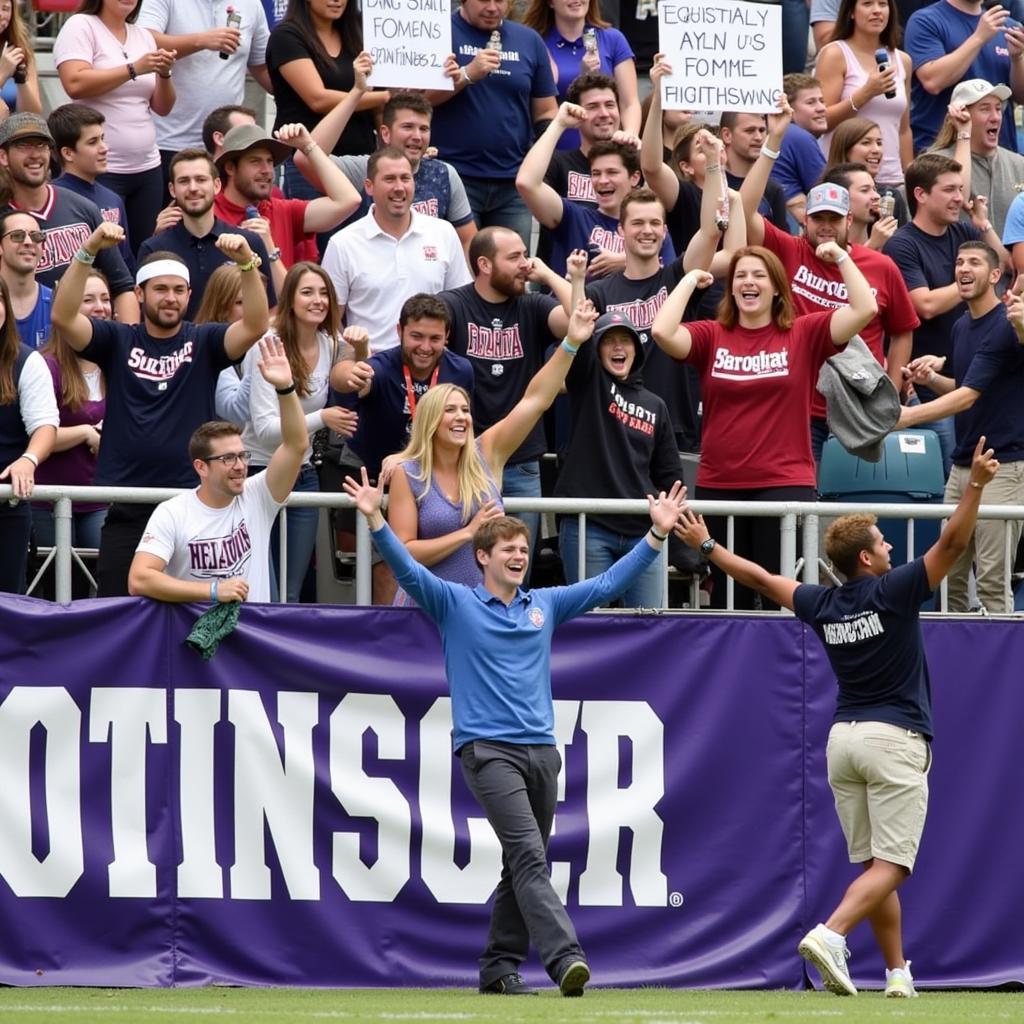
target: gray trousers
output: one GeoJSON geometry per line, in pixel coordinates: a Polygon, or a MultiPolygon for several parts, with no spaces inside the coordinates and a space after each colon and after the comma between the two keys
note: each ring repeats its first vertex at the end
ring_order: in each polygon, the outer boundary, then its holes
{"type": "Polygon", "coordinates": [[[550,978],[557,982],[565,961],[585,958],[573,926],[552,885],[546,857],[546,848],[552,825],[557,797],[557,781],[562,759],[553,745],[521,745],[490,741],[472,741],[461,747],[460,756],[465,779],[502,845],[502,873],[496,889],[487,944],[479,960],[482,987],[510,973],[517,973],[532,941],[550,978]]]}

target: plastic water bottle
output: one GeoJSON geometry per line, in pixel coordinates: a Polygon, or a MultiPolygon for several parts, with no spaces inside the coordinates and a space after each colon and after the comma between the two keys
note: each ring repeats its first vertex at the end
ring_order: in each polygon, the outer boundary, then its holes
{"type": "Polygon", "coordinates": [[[488,49],[494,50],[501,52],[503,48],[500,28],[496,28],[490,35],[488,45],[488,49]]]}
{"type": "Polygon", "coordinates": [[[584,49],[586,53],[591,54],[597,53],[598,47],[596,31],[593,27],[588,27],[584,32],[582,38],[584,49]]]}
{"type": "MultiPolygon", "coordinates": [[[[242,22],[241,14],[235,10],[233,6],[228,6],[226,24],[228,28],[240,29],[242,22]]],[[[229,59],[229,53],[222,51],[219,53],[220,59],[225,60],[229,59]]]]}

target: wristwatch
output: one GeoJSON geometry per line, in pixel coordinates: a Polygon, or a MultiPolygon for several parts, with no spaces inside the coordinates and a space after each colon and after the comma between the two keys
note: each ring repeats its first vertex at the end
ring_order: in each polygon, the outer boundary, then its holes
{"type": "Polygon", "coordinates": [[[716,545],[716,540],[710,537],[701,543],[699,550],[703,556],[707,557],[710,556],[716,545]]]}

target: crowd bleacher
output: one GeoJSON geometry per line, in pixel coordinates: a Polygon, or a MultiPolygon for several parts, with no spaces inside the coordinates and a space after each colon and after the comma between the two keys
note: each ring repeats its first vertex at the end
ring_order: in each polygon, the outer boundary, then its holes
{"type": "MultiPolygon", "coordinates": [[[[779,107],[769,112],[663,110],[660,88],[674,61],[657,47],[657,3],[465,0],[453,12],[448,91],[376,87],[357,3],[326,0],[232,0],[231,6],[187,0],[86,0],[59,25],[51,59],[67,102],[48,103],[27,3],[0,0],[0,480],[15,489],[0,505],[0,592],[24,593],[32,551],[55,542],[51,506],[29,501],[34,483],[193,487],[188,438],[205,420],[237,421],[251,476],[265,469],[282,437],[276,397],[258,369],[260,337],[282,341],[311,439],[294,489],[341,491],[341,477],[364,466],[392,484],[395,531],[424,565],[473,577],[470,530],[501,509],[501,496],[638,497],[667,488],[682,472],[681,452],[698,459],[695,499],[811,500],[834,412],[815,388],[822,364],[857,332],[899,404],[908,409],[971,391],[968,407],[949,400],[909,418],[937,433],[953,500],[980,434],[996,437],[1000,472],[984,502],[1024,505],[1024,421],[1003,381],[1021,382],[1024,338],[1024,277],[1024,164],[1015,109],[1024,97],[1024,11],[974,0],[785,0],[779,107]],[[273,97],[268,127],[246,103],[247,81],[273,97]],[[569,394],[554,400],[552,351],[569,394]],[[544,453],[557,455],[557,474],[545,472],[544,453]],[[447,400],[422,400],[443,386],[447,400]]],[[[154,507],[91,504],[73,507],[73,544],[99,550],[98,596],[128,594],[128,569],[154,507]]],[[[1018,548],[1020,522],[1000,546],[987,537],[954,573],[953,611],[977,606],[967,577],[977,573],[988,613],[1013,611],[1005,553],[1018,548]]],[[[319,513],[300,509],[288,516],[288,578],[270,567],[271,594],[311,600],[319,513]]],[[[647,526],[596,517],[587,536],[587,575],[598,573],[647,526]]],[[[739,553],[778,564],[778,524],[766,519],[736,533],[739,553]]],[[[576,520],[566,516],[552,542],[567,580],[578,577],[576,520]]],[[[394,597],[384,564],[374,566],[379,601],[394,597]]],[[[352,527],[343,514],[332,518],[331,540],[343,545],[352,527]]],[[[653,583],[632,595],[635,605],[655,604],[653,583]]],[[[875,422],[879,438],[903,424],[875,422]]],[[[723,582],[705,581],[720,606],[723,582]]]]}

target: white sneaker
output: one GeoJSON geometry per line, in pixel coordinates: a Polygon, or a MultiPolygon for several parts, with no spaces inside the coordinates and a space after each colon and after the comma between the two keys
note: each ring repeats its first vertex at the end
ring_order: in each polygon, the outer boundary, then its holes
{"type": "Polygon", "coordinates": [[[858,991],[851,979],[846,962],[850,955],[845,943],[840,947],[833,946],[824,935],[824,926],[819,924],[805,935],[798,947],[798,952],[818,970],[825,988],[837,995],[857,995],[858,991]]]}
{"type": "Polygon", "coordinates": [[[905,967],[901,969],[886,970],[886,977],[885,998],[914,998],[918,997],[910,969],[910,961],[907,961],[905,967]]]}

